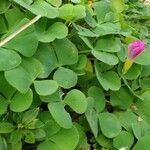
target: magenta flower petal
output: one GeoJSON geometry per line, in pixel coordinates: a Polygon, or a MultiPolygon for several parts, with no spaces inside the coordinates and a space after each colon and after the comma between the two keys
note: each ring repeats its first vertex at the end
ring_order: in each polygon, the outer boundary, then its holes
{"type": "Polygon", "coordinates": [[[137,40],[133,42],[128,45],[128,59],[133,59],[137,56],[144,51],[145,47],[145,46],[144,42],[140,41],[141,40],[137,40]]]}

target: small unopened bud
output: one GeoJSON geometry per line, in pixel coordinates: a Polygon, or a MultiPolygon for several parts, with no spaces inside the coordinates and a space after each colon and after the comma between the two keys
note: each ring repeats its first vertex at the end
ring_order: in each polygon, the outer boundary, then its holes
{"type": "Polygon", "coordinates": [[[144,42],[139,40],[135,40],[135,41],[129,44],[128,47],[128,56],[124,64],[123,69],[123,74],[127,73],[128,71],[131,67],[133,63],[133,59],[135,58],[144,51],[145,47],[145,46],[144,42]]]}

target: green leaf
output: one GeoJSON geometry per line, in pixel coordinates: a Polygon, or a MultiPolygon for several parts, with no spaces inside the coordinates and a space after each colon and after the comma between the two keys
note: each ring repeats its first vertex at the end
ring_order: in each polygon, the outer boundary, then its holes
{"type": "Polygon", "coordinates": [[[16,144],[21,140],[22,136],[22,134],[21,130],[15,130],[11,133],[10,138],[11,143],[16,144]]]}
{"type": "Polygon", "coordinates": [[[44,96],[40,96],[41,101],[48,103],[48,102],[53,103],[53,102],[57,102],[61,101],[61,94],[63,94],[59,91],[56,91],[56,92],[50,95],[44,96]]]}
{"type": "MultiPolygon", "coordinates": [[[[107,13],[105,17],[105,22],[110,22],[114,23],[118,21],[119,21],[119,18],[121,20],[119,17],[122,15],[118,14],[113,10],[113,11],[107,13]]],[[[122,23],[122,22],[121,21],[121,23],[122,23]]]]}
{"type": "Polygon", "coordinates": [[[63,128],[71,128],[72,126],[72,121],[70,116],[68,112],[65,110],[63,105],[62,102],[56,102],[54,103],[50,103],[48,104],[48,108],[52,116],[57,123],[63,128]]]}
{"type": "Polygon", "coordinates": [[[79,36],[90,49],[93,49],[93,46],[88,38],[83,36],[79,36]]]}
{"type": "Polygon", "coordinates": [[[79,58],[77,63],[71,66],[71,68],[75,69],[76,70],[81,70],[85,69],[87,63],[87,59],[86,55],[79,55],[79,58]]]}
{"type": "Polygon", "coordinates": [[[16,68],[9,71],[6,71],[5,73],[5,77],[9,84],[16,88],[18,90],[23,93],[26,93],[28,90],[32,82],[30,77],[26,71],[23,67],[20,66],[16,68]]]}
{"type": "Polygon", "coordinates": [[[115,114],[121,123],[121,126],[127,130],[128,131],[132,133],[132,124],[137,122],[137,117],[133,112],[127,111],[120,111],[122,112],[118,112],[115,114]]]}
{"type": "Polygon", "coordinates": [[[84,113],[85,112],[87,107],[87,103],[85,95],[80,91],[76,89],[72,89],[74,90],[69,91],[65,97],[64,99],[64,103],[65,103],[71,107],[74,111],[80,114],[84,113]]]}
{"type": "Polygon", "coordinates": [[[144,51],[138,56],[136,57],[138,58],[135,58],[134,62],[138,64],[145,65],[150,65],[149,57],[150,53],[150,50],[149,49],[150,47],[147,47],[146,47],[144,51]]]}
{"type": "Polygon", "coordinates": [[[6,10],[7,12],[8,7],[9,9],[10,3],[11,2],[4,0],[0,0],[0,5],[1,3],[0,8],[0,14],[5,13],[6,10]]]}
{"type": "Polygon", "coordinates": [[[129,80],[133,80],[137,79],[141,72],[141,66],[136,64],[133,64],[131,68],[129,70],[124,76],[125,78],[129,80]]]}
{"type": "Polygon", "coordinates": [[[92,97],[94,100],[94,108],[95,108],[97,113],[100,113],[103,109],[104,111],[105,105],[105,96],[102,90],[102,89],[99,88],[95,86],[93,86],[89,88],[88,91],[88,96],[92,97]]]}
{"type": "Polygon", "coordinates": [[[43,72],[43,67],[39,61],[37,59],[33,58],[24,58],[22,63],[21,66],[20,66],[9,71],[6,71],[5,73],[5,77],[8,82],[14,87],[22,93],[26,93],[29,89],[30,86],[35,79],[36,78],[43,72]]]}
{"type": "Polygon", "coordinates": [[[119,52],[121,49],[121,43],[119,39],[112,37],[104,37],[106,38],[102,38],[98,40],[94,49],[98,51],[115,52],[119,52]],[[109,45],[108,43],[109,41],[109,45]]]}
{"type": "Polygon", "coordinates": [[[107,138],[102,134],[100,134],[96,139],[96,140],[98,143],[99,144],[103,147],[110,149],[111,149],[112,145],[112,143],[111,139],[107,138]]]}
{"type": "Polygon", "coordinates": [[[80,0],[71,0],[71,2],[76,3],[74,4],[79,3],[80,3],[80,0]]]}
{"type": "Polygon", "coordinates": [[[93,50],[92,49],[92,54],[99,60],[109,65],[114,65],[118,64],[118,60],[119,61],[117,56],[113,55],[114,54],[99,51],[93,50]]]}
{"type": "Polygon", "coordinates": [[[32,103],[33,99],[33,97],[32,90],[29,90],[26,94],[22,94],[18,92],[16,93],[15,94],[13,98],[11,99],[10,104],[10,109],[15,112],[20,112],[24,111],[30,107],[32,103]]]}
{"type": "Polygon", "coordinates": [[[86,15],[85,20],[88,25],[93,28],[97,26],[97,22],[96,21],[94,17],[93,19],[94,13],[95,12],[91,11],[90,7],[89,9],[86,9],[86,15]]]}
{"type": "Polygon", "coordinates": [[[7,150],[8,149],[7,144],[7,143],[4,137],[0,136],[0,146],[2,150],[7,150]]]}
{"type": "Polygon", "coordinates": [[[58,132],[61,128],[52,117],[50,113],[48,112],[50,111],[45,111],[39,114],[40,121],[41,120],[44,124],[45,122],[44,130],[46,134],[46,137],[49,138],[58,132]]]}
{"type": "Polygon", "coordinates": [[[150,131],[148,131],[145,136],[144,136],[138,141],[137,142],[133,148],[133,150],[142,150],[140,149],[144,150],[148,150],[150,146],[150,141],[149,143],[150,139],[150,135],[149,137],[150,131]]]}
{"type": "Polygon", "coordinates": [[[8,101],[2,96],[0,94],[0,115],[1,115],[5,113],[6,113],[8,105],[8,101]]]}
{"type": "Polygon", "coordinates": [[[21,65],[27,72],[29,75],[32,81],[33,81],[39,76],[43,73],[43,65],[40,63],[41,62],[36,59],[32,57],[29,58],[24,58],[21,65]]]}
{"type": "Polygon", "coordinates": [[[141,79],[140,83],[141,81],[141,84],[142,89],[149,89],[150,87],[150,78],[145,78],[141,79]]]}
{"type": "Polygon", "coordinates": [[[45,125],[43,122],[38,119],[35,119],[33,120],[29,123],[24,126],[26,128],[32,130],[43,128],[45,125]]]}
{"type": "Polygon", "coordinates": [[[98,63],[95,63],[95,69],[97,78],[100,83],[105,90],[107,90],[111,89],[111,90],[115,91],[119,90],[121,86],[121,82],[119,77],[117,73],[113,71],[109,71],[102,73],[101,72],[100,67],[98,63]]]}
{"type": "Polygon", "coordinates": [[[38,77],[43,78],[47,78],[49,75],[53,70],[54,69],[56,68],[58,64],[54,49],[48,44],[40,44],[37,51],[34,56],[34,57],[40,61],[43,66],[43,73],[38,77]]]}
{"type": "Polygon", "coordinates": [[[123,87],[121,87],[119,91],[114,91],[116,92],[112,91],[111,94],[110,101],[112,105],[112,106],[121,108],[122,109],[128,109],[131,105],[133,102],[133,96],[127,88],[123,87]]]}
{"type": "Polygon", "coordinates": [[[133,123],[132,126],[133,132],[135,136],[138,140],[142,137],[142,133],[141,126],[139,123],[133,123]]]}
{"type": "Polygon", "coordinates": [[[35,136],[33,132],[29,130],[24,130],[25,140],[25,142],[31,144],[35,143],[35,136]]]}
{"type": "Polygon", "coordinates": [[[34,81],[34,84],[36,92],[40,95],[44,95],[42,96],[46,95],[50,95],[57,91],[58,87],[58,85],[56,81],[52,80],[43,80],[39,81],[38,80],[34,81]]]}
{"type": "Polygon", "coordinates": [[[20,55],[18,55],[15,51],[11,50],[3,49],[5,48],[0,48],[0,71],[3,71],[10,70],[16,67],[21,63],[21,59],[20,55]]]}
{"type": "Polygon", "coordinates": [[[92,97],[88,97],[87,100],[88,104],[85,114],[87,120],[93,133],[95,137],[97,137],[98,131],[98,119],[96,111],[94,107],[94,99],[92,97]]]}
{"type": "Polygon", "coordinates": [[[123,132],[119,132],[121,133],[116,137],[113,139],[113,144],[115,148],[119,149],[123,147],[126,147],[128,149],[126,150],[130,150],[130,149],[134,142],[134,136],[130,133],[125,131],[121,131],[123,132]]]}
{"type": "Polygon", "coordinates": [[[150,123],[150,112],[149,114],[150,107],[150,103],[149,99],[150,95],[150,91],[148,91],[144,92],[141,96],[145,99],[143,101],[139,100],[135,103],[135,105],[137,109],[135,112],[137,113],[145,120],[149,123],[150,123]]]}
{"type": "Polygon", "coordinates": [[[52,150],[61,150],[57,144],[49,140],[50,141],[45,141],[39,144],[37,150],[49,150],[50,147],[52,150]]]}
{"type": "MultiPolygon", "coordinates": [[[[133,129],[134,134],[136,136],[137,139],[139,139],[142,137],[148,132],[150,126],[149,123],[146,120],[143,120],[140,122],[138,121],[137,124],[139,124],[139,126],[138,125],[135,125],[135,127],[138,126],[137,128],[135,128],[133,127],[134,125],[132,125],[132,129],[133,129]],[[141,136],[138,136],[139,134],[136,134],[139,133],[139,131],[137,131],[139,129],[141,130],[141,136]],[[136,132],[138,132],[136,133],[136,132]]],[[[140,117],[138,118],[139,119],[140,117]]]]}
{"type": "Polygon", "coordinates": [[[97,64],[99,64],[99,69],[101,72],[105,72],[110,70],[114,68],[113,67],[115,66],[109,65],[101,62],[97,64]]]}
{"type": "Polygon", "coordinates": [[[13,124],[6,122],[0,122],[0,133],[8,133],[12,132],[15,128],[13,125],[13,124]]]}
{"type": "MultiPolygon", "coordinates": [[[[74,22],[73,25],[78,32],[79,35],[83,36],[82,40],[84,37],[97,37],[98,35],[90,30],[79,25],[76,25],[74,22]]],[[[85,39],[84,40],[85,42],[85,39]]],[[[86,39],[86,41],[87,41],[87,40],[86,39]]],[[[89,44],[88,43],[88,45],[89,45],[89,44]]],[[[91,46],[90,45],[90,47],[91,47],[91,46]]],[[[92,47],[92,49],[93,49],[93,48],[92,47]]]]}
{"type": "Polygon", "coordinates": [[[117,13],[121,13],[124,9],[124,0],[112,0],[112,6],[116,11],[117,13]]]}
{"type": "Polygon", "coordinates": [[[52,5],[56,7],[58,7],[62,4],[62,0],[45,0],[48,2],[52,5]]]}
{"type": "Polygon", "coordinates": [[[1,15],[0,18],[0,34],[3,34],[7,32],[7,27],[3,17],[1,15]]]}
{"type": "Polygon", "coordinates": [[[58,84],[60,86],[66,89],[73,87],[77,84],[77,77],[76,73],[71,70],[66,68],[61,67],[59,68],[58,68],[54,74],[53,78],[58,84]]]}
{"type": "Polygon", "coordinates": [[[110,3],[107,1],[97,1],[99,2],[95,2],[93,6],[95,11],[98,22],[100,23],[104,22],[105,17],[107,13],[111,11],[110,3]]]}
{"type": "Polygon", "coordinates": [[[52,45],[54,48],[56,55],[58,59],[58,62],[60,66],[63,65],[70,65],[75,64],[78,60],[78,51],[76,47],[69,39],[65,38],[66,39],[56,40],[52,43],[52,45]]]}
{"type": "Polygon", "coordinates": [[[74,126],[70,129],[62,129],[57,133],[50,138],[50,140],[51,140],[55,143],[57,144],[60,149],[61,150],[74,150],[78,144],[79,140],[79,135],[77,130],[74,126]]]}
{"type": "MultiPolygon", "coordinates": [[[[38,46],[38,41],[35,33],[35,29],[33,25],[31,26],[19,34],[11,40],[10,41],[6,43],[4,47],[15,50],[22,54],[23,56],[27,57],[31,57],[35,53],[38,46]]],[[[14,30],[9,33],[10,34],[15,31],[16,31],[16,29],[20,28],[20,26],[25,24],[25,23],[29,22],[29,20],[25,18],[26,19],[21,20],[21,22],[16,26],[14,30]]]]}
{"type": "Polygon", "coordinates": [[[16,7],[14,8],[8,9],[5,14],[5,17],[7,21],[9,27],[9,31],[12,30],[13,30],[13,28],[17,26],[22,19],[23,18],[25,17],[24,13],[16,7]]]}
{"type": "Polygon", "coordinates": [[[80,19],[84,18],[86,15],[86,11],[84,6],[82,5],[75,5],[69,4],[65,4],[59,8],[59,17],[65,20],[69,21],[74,20],[74,21],[80,19]]]}
{"type": "Polygon", "coordinates": [[[96,28],[92,31],[98,35],[96,36],[103,36],[108,35],[119,34],[125,36],[131,35],[130,34],[130,32],[128,31],[121,31],[121,29],[119,25],[118,24],[108,23],[103,23],[105,24],[101,24],[96,27],[96,28]]]}
{"type": "Polygon", "coordinates": [[[45,133],[44,129],[40,128],[38,129],[37,129],[33,131],[36,139],[39,140],[40,140],[46,137],[46,131],[45,133]]]}
{"type": "Polygon", "coordinates": [[[19,143],[14,144],[10,144],[9,146],[9,150],[21,150],[22,148],[22,141],[17,142],[19,143]]]}
{"type": "Polygon", "coordinates": [[[84,130],[83,126],[79,125],[81,124],[76,123],[75,126],[77,128],[79,136],[79,140],[78,145],[76,148],[77,149],[89,149],[89,145],[87,139],[86,134],[84,130]]]}
{"type": "Polygon", "coordinates": [[[79,137],[77,130],[74,126],[72,129],[61,129],[58,133],[51,137],[49,141],[45,141],[41,143],[38,147],[38,150],[49,150],[49,146],[50,147],[54,150],[72,150],[76,148],[74,147],[76,147],[78,143],[79,137]]]}
{"type": "Polygon", "coordinates": [[[45,1],[39,0],[35,1],[32,5],[28,5],[26,2],[18,0],[12,0],[28,10],[37,15],[45,16],[46,17],[50,18],[54,18],[58,17],[59,13],[57,8],[53,7],[45,1]]]}
{"type": "MultiPolygon", "coordinates": [[[[46,31],[45,28],[41,28],[41,27],[40,23],[38,28],[37,26],[36,34],[37,33],[38,40],[42,42],[48,42],[46,43],[54,41],[56,39],[62,39],[66,37],[68,33],[68,29],[66,25],[61,22],[56,22],[50,26],[46,31]]],[[[41,23],[43,23],[42,21],[41,23]]]]}
{"type": "Polygon", "coordinates": [[[24,0],[25,3],[29,5],[33,3],[34,0],[24,0]]]}
{"type": "Polygon", "coordinates": [[[119,121],[114,114],[108,113],[109,112],[105,112],[100,114],[99,115],[99,121],[101,130],[104,135],[109,138],[113,138],[115,137],[120,133],[121,129],[121,125],[119,121]]]}
{"type": "Polygon", "coordinates": [[[39,114],[39,118],[42,122],[46,124],[47,123],[50,121],[52,121],[56,123],[53,118],[49,112],[50,111],[44,111],[40,113],[39,114]]]}
{"type": "Polygon", "coordinates": [[[58,132],[61,128],[54,120],[49,120],[45,125],[44,130],[46,133],[46,137],[49,138],[58,132]]]}
{"type": "Polygon", "coordinates": [[[141,77],[146,77],[150,76],[150,68],[149,70],[150,65],[143,65],[142,68],[141,77]]]}
{"type": "Polygon", "coordinates": [[[37,116],[39,112],[39,108],[34,108],[36,109],[32,109],[27,111],[23,113],[22,118],[22,124],[26,125],[33,121],[37,116]]]}

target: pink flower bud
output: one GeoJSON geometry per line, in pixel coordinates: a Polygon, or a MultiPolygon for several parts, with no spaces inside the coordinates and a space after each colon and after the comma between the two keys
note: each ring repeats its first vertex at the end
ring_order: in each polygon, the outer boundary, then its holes
{"type": "Polygon", "coordinates": [[[132,59],[131,60],[135,58],[137,56],[142,52],[144,51],[145,46],[144,42],[143,42],[139,40],[135,40],[135,41],[129,44],[128,47],[128,59],[132,59]]]}

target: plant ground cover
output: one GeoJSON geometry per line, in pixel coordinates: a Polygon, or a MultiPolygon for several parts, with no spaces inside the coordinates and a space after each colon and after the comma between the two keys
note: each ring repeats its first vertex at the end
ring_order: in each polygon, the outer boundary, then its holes
{"type": "Polygon", "coordinates": [[[149,38],[150,20],[150,6],[148,1],[138,0],[0,0],[0,150],[149,150],[150,144],[150,42],[149,38]]]}

